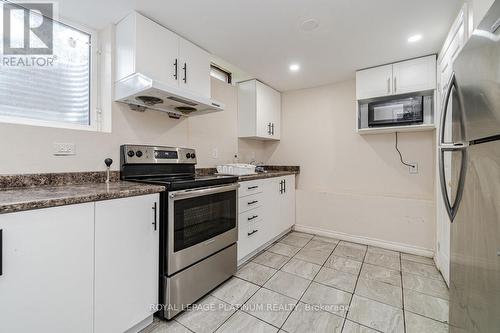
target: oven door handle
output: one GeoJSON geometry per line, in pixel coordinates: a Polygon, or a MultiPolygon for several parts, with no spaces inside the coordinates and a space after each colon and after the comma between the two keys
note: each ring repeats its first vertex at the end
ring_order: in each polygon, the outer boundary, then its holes
{"type": "Polygon", "coordinates": [[[169,198],[175,200],[190,198],[214,194],[232,191],[236,190],[241,186],[237,183],[229,185],[221,186],[217,186],[202,188],[183,190],[171,192],[169,194],[169,198]]]}

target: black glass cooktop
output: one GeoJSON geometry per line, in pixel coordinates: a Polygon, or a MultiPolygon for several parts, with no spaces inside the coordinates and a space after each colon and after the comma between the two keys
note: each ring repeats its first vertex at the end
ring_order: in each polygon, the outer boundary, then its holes
{"type": "Polygon", "coordinates": [[[162,176],[148,177],[137,179],[128,179],[148,183],[162,185],[166,187],[168,191],[187,189],[227,184],[234,183],[238,181],[238,176],[219,175],[199,176],[188,176],[184,175],[182,176],[162,176]]]}

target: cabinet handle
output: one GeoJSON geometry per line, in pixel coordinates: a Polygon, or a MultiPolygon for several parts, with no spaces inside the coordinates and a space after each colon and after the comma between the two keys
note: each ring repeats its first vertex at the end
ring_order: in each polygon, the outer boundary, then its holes
{"type": "Polygon", "coordinates": [[[255,204],[259,202],[258,200],[253,200],[255,201],[248,202],[247,205],[251,205],[255,204]]]}
{"type": "Polygon", "coordinates": [[[246,188],[249,190],[251,190],[256,189],[260,186],[251,186],[246,188]]]}
{"type": "Polygon", "coordinates": [[[2,253],[3,245],[2,234],[3,230],[1,228],[0,230],[0,276],[2,276],[3,272],[2,257],[3,259],[3,251],[2,253]]]}
{"type": "Polygon", "coordinates": [[[256,233],[257,232],[259,231],[257,230],[253,230],[253,231],[246,234],[249,236],[250,236],[256,233]]]}
{"type": "Polygon", "coordinates": [[[271,135],[275,136],[274,135],[274,123],[272,123],[271,126],[271,135]]]}
{"type": "Polygon", "coordinates": [[[157,229],[157,203],[155,202],[152,208],[154,212],[154,216],[153,223],[152,223],[154,227],[155,232],[157,229]]]}
{"type": "Polygon", "coordinates": [[[283,193],[286,193],[286,180],[283,180],[283,193]]]}
{"type": "Polygon", "coordinates": [[[259,215],[255,215],[246,219],[249,221],[251,221],[257,218],[258,216],[259,215]]]}
{"type": "Polygon", "coordinates": [[[387,78],[387,93],[390,94],[390,78],[391,77],[387,78]]]}
{"type": "Polygon", "coordinates": [[[268,135],[271,135],[271,123],[268,123],[268,135]]]}
{"type": "Polygon", "coordinates": [[[283,192],[283,181],[284,180],[280,181],[280,194],[284,193],[283,192]]]}
{"type": "Polygon", "coordinates": [[[398,92],[397,91],[397,77],[394,77],[394,93],[398,92]]]}
{"type": "Polygon", "coordinates": [[[187,83],[187,63],[184,63],[183,69],[184,73],[184,77],[183,79],[184,83],[187,83]]]}
{"type": "Polygon", "coordinates": [[[178,80],[178,59],[176,58],[174,63],[175,73],[174,71],[174,76],[175,80],[178,80]]]}

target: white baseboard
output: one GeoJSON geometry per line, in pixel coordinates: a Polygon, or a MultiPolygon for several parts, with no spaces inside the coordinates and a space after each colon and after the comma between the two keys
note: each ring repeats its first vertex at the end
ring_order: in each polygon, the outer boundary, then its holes
{"type": "Polygon", "coordinates": [[[361,236],[357,236],[345,233],[338,232],[296,224],[293,226],[293,230],[312,234],[334,238],[366,245],[374,246],[390,250],[433,258],[434,256],[434,250],[393,242],[361,236]]]}

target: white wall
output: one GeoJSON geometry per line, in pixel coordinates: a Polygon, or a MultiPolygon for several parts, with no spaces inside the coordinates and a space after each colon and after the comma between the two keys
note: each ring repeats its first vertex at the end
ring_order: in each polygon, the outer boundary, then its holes
{"type": "Polygon", "coordinates": [[[281,143],[266,144],[266,152],[270,164],[297,164],[301,166],[301,171],[297,184],[297,225],[334,234],[339,233],[365,238],[365,240],[379,240],[395,246],[401,245],[433,251],[435,225],[434,218],[434,132],[400,133],[400,149],[408,162],[418,162],[419,175],[410,175],[408,167],[402,166],[394,147],[395,141],[394,134],[360,136],[355,131],[355,81],[349,81],[338,84],[284,93],[282,99],[282,128],[281,143]]]}
{"type": "Polygon", "coordinates": [[[132,111],[125,105],[112,102],[112,133],[102,133],[0,123],[0,151],[4,152],[0,158],[0,174],[59,172],[105,170],[104,159],[110,156],[114,161],[112,169],[119,170],[119,146],[124,143],[137,144],[150,144],[193,147],[197,149],[199,167],[212,167],[219,163],[232,162],[240,144],[241,160],[249,160],[254,152],[259,160],[263,159],[263,144],[259,142],[239,143],[237,136],[237,88],[218,80],[212,79],[212,96],[226,105],[225,111],[213,114],[181,120],[172,120],[164,113],[149,111],[143,113],[132,111]],[[54,142],[76,144],[76,155],[66,157],[54,156],[52,146],[54,142]],[[212,148],[218,148],[218,158],[211,158],[212,148]]]}

